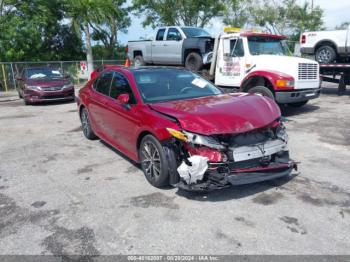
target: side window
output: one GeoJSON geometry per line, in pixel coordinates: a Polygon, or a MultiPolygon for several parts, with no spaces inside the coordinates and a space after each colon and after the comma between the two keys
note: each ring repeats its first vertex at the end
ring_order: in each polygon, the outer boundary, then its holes
{"type": "Polygon", "coordinates": [[[129,98],[129,102],[130,104],[134,104],[137,102],[136,101],[131,88],[126,78],[126,77],[119,73],[115,72],[114,71],[114,75],[112,83],[111,88],[110,96],[115,99],[121,94],[128,94],[130,99],[129,98]]]}
{"type": "Polygon", "coordinates": [[[181,36],[180,32],[175,28],[169,28],[168,31],[166,40],[173,40],[178,41],[176,40],[181,40],[182,37],[181,36]]]}
{"type": "Polygon", "coordinates": [[[113,72],[110,71],[103,74],[95,81],[94,86],[96,91],[103,94],[108,96],[110,92],[110,88],[113,76],[113,72]]]}
{"type": "Polygon", "coordinates": [[[244,50],[243,43],[242,39],[234,39],[230,41],[231,58],[232,57],[243,57],[244,55],[244,50]]]}
{"type": "Polygon", "coordinates": [[[156,36],[156,40],[159,41],[163,41],[165,32],[165,29],[159,29],[156,36]]]}

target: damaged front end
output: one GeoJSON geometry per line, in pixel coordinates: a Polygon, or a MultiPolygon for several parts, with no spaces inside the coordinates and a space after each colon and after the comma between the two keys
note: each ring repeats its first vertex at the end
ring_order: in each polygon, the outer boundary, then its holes
{"type": "Polygon", "coordinates": [[[167,129],[173,138],[163,144],[167,154],[169,165],[170,183],[186,190],[197,191],[206,191],[228,187],[232,185],[237,185],[253,183],[277,178],[289,175],[293,169],[297,170],[297,163],[289,158],[289,152],[287,147],[288,137],[285,129],[282,123],[278,120],[267,127],[240,134],[225,134],[205,136],[188,132],[171,129],[167,129]]]}

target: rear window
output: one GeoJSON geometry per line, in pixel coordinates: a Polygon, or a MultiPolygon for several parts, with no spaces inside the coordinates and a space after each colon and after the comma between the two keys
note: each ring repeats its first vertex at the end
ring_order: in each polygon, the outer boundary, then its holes
{"type": "Polygon", "coordinates": [[[166,69],[154,69],[152,70],[137,70],[133,72],[136,83],[142,98],[145,103],[152,103],[169,101],[174,100],[179,100],[216,95],[221,94],[221,91],[211,83],[198,75],[186,70],[166,69]]]}

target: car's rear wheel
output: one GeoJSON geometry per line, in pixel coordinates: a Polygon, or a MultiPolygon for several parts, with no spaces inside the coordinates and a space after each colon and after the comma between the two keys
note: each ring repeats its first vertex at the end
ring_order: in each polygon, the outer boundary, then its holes
{"type": "Polygon", "coordinates": [[[83,133],[86,138],[90,140],[96,139],[97,137],[93,131],[91,125],[89,118],[88,112],[86,108],[82,108],[80,115],[81,122],[82,124],[83,133]]]}
{"type": "Polygon", "coordinates": [[[258,86],[254,87],[248,90],[248,94],[249,93],[255,94],[268,97],[274,100],[274,96],[273,94],[267,87],[263,86],[258,86]]]}
{"type": "Polygon", "coordinates": [[[315,55],[316,61],[322,64],[332,63],[336,58],[337,55],[336,52],[333,47],[326,45],[320,46],[317,50],[315,55]]]}
{"type": "Polygon", "coordinates": [[[186,58],[185,64],[185,68],[191,71],[192,71],[196,72],[201,70],[203,66],[203,60],[200,54],[199,54],[195,52],[191,52],[186,58]]]}
{"type": "Polygon", "coordinates": [[[139,152],[139,157],[141,164],[142,169],[148,182],[152,185],[159,188],[169,185],[169,179],[168,164],[163,147],[160,143],[154,136],[150,135],[146,135],[142,140],[140,145],[139,152]]]}

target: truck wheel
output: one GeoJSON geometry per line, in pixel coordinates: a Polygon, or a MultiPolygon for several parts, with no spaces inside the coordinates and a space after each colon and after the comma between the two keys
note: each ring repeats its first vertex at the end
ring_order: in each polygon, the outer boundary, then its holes
{"type": "Polygon", "coordinates": [[[185,68],[191,71],[195,71],[196,72],[201,70],[203,66],[203,61],[202,56],[195,52],[191,52],[186,58],[185,64],[185,68]]]}
{"type": "Polygon", "coordinates": [[[134,66],[138,67],[139,66],[143,66],[147,63],[144,62],[143,56],[137,55],[139,56],[135,56],[134,61],[134,66]]]}
{"type": "Polygon", "coordinates": [[[274,96],[273,94],[267,87],[263,86],[257,86],[255,87],[254,87],[248,90],[248,93],[260,95],[268,97],[272,99],[273,100],[274,100],[274,96]]]}
{"type": "Polygon", "coordinates": [[[308,103],[308,99],[307,101],[298,102],[292,103],[287,104],[292,107],[299,108],[297,107],[301,107],[307,104],[308,103]]]}
{"type": "Polygon", "coordinates": [[[315,56],[316,61],[322,64],[332,63],[336,58],[336,53],[333,47],[326,45],[322,45],[324,46],[320,46],[317,50],[315,56]]]}

